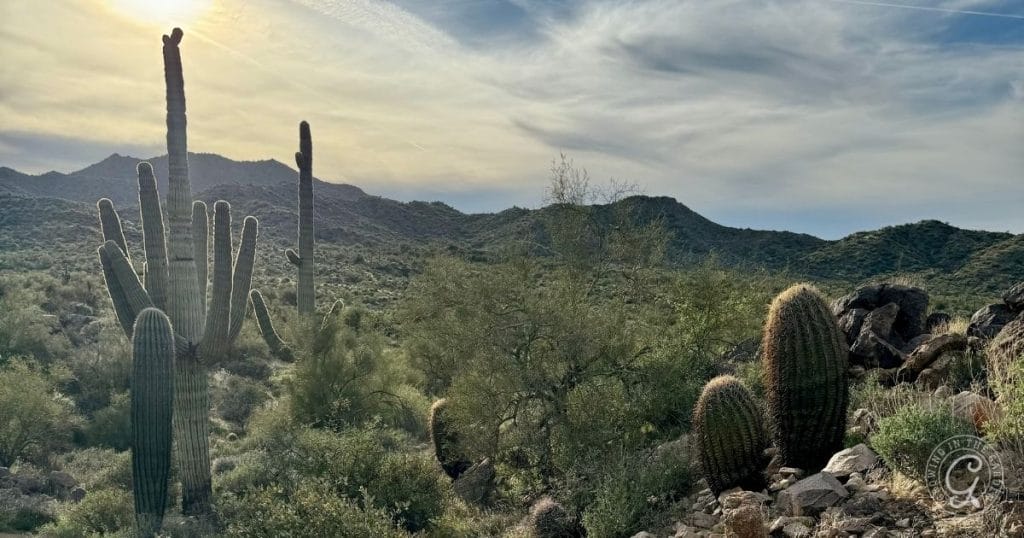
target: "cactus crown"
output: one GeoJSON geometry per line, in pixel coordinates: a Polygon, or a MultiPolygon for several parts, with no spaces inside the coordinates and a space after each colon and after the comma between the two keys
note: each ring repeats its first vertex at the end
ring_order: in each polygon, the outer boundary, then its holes
{"type": "Polygon", "coordinates": [[[821,294],[810,284],[798,284],[781,293],[771,305],[764,331],[762,353],[772,434],[785,464],[812,472],[819,470],[842,445],[845,429],[848,400],[847,370],[848,366],[848,350],[836,320],[821,294]]]}
{"type": "Polygon", "coordinates": [[[709,486],[716,494],[736,486],[757,490],[762,489],[765,484],[763,471],[767,462],[763,452],[768,447],[768,438],[763,424],[762,413],[750,392],[739,380],[731,376],[720,376],[711,380],[704,388],[695,408],[693,434],[699,454],[700,467],[709,486]]]}

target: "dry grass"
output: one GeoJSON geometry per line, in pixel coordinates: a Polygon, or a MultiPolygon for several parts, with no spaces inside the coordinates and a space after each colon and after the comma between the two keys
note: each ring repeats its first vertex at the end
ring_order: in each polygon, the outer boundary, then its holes
{"type": "Polygon", "coordinates": [[[958,316],[953,318],[948,322],[942,323],[933,328],[932,334],[937,335],[957,334],[966,335],[970,320],[965,317],[958,316]]]}

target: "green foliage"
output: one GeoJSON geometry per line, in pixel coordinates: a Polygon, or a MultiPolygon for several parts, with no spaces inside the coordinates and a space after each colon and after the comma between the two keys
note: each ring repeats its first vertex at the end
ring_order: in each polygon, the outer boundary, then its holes
{"type": "Polygon", "coordinates": [[[14,356],[28,356],[45,363],[65,354],[67,350],[67,340],[54,334],[59,332],[59,324],[56,316],[47,314],[40,306],[44,301],[44,293],[33,288],[27,279],[6,276],[0,283],[0,364],[14,356]]]}
{"type": "Polygon", "coordinates": [[[871,438],[871,445],[889,467],[911,477],[923,479],[928,459],[933,451],[939,444],[953,436],[974,434],[974,426],[968,422],[952,415],[949,409],[939,406],[932,408],[919,404],[911,404],[900,409],[894,415],[879,420],[877,433],[871,438]]]}
{"type": "Polygon", "coordinates": [[[119,326],[107,318],[96,322],[100,328],[95,341],[73,348],[67,359],[66,365],[70,371],[72,382],[68,390],[69,395],[75,400],[76,407],[85,415],[90,416],[102,409],[111,405],[114,398],[128,390],[131,367],[131,353],[130,342],[125,339],[119,326]]]}
{"type": "Polygon", "coordinates": [[[57,459],[59,467],[76,478],[80,485],[88,491],[109,489],[130,490],[132,483],[130,454],[126,452],[117,452],[111,449],[101,448],[87,448],[63,454],[57,459]]]}
{"type": "Polygon", "coordinates": [[[1024,462],[1024,355],[1022,355],[1002,368],[1003,374],[996,377],[995,388],[999,396],[999,401],[1002,407],[1002,412],[986,425],[986,436],[1007,449],[1013,451],[1024,462]]]}
{"type": "Polygon", "coordinates": [[[695,479],[692,475],[689,455],[684,442],[676,441],[662,446],[652,454],[631,454],[622,458],[610,467],[595,489],[592,501],[582,503],[585,508],[581,519],[589,537],[600,538],[616,538],[632,536],[638,529],[647,527],[663,511],[674,502],[689,494],[695,479]]]}
{"type": "Polygon", "coordinates": [[[110,405],[95,412],[93,419],[85,424],[83,432],[87,446],[106,447],[121,451],[130,448],[131,439],[130,398],[127,391],[113,396],[110,405]]]}
{"type": "Polygon", "coordinates": [[[330,485],[320,481],[300,484],[290,495],[268,487],[247,492],[244,496],[229,495],[222,497],[219,504],[219,515],[226,524],[225,535],[231,537],[254,537],[277,536],[282,537],[327,536],[342,538],[401,538],[409,535],[396,528],[385,511],[374,508],[362,508],[352,499],[339,495],[330,485]]]}
{"type": "Polygon", "coordinates": [[[394,426],[412,426],[414,433],[422,433],[427,404],[422,395],[408,389],[413,379],[401,360],[402,356],[385,351],[383,337],[375,332],[353,328],[335,318],[328,319],[322,328],[298,327],[295,332],[305,337],[291,339],[296,342],[309,342],[304,346],[296,346],[296,353],[300,357],[286,386],[294,419],[303,424],[340,429],[354,425],[359,425],[378,417],[386,424],[394,426]]]}
{"type": "Polygon", "coordinates": [[[749,390],[732,376],[720,376],[710,381],[705,387],[695,410],[693,435],[698,451],[702,472],[710,488],[716,494],[736,486],[755,491],[765,488],[764,470],[767,461],[763,453],[768,446],[768,438],[764,427],[761,408],[755,403],[749,390]]]}
{"type": "Polygon", "coordinates": [[[232,374],[218,375],[217,385],[213,387],[213,398],[216,411],[223,419],[243,426],[252,413],[265,403],[270,397],[267,389],[262,383],[232,374]]]}
{"type": "Polygon", "coordinates": [[[761,351],[763,358],[772,434],[784,464],[813,472],[822,468],[833,454],[841,448],[845,434],[849,391],[847,381],[848,347],[835,318],[819,292],[810,285],[798,284],[781,293],[772,303],[765,326],[761,351]]]}
{"type": "Polygon", "coordinates": [[[74,418],[68,402],[56,397],[52,380],[30,361],[22,359],[13,359],[0,366],[0,466],[9,466],[20,459],[39,462],[45,460],[53,450],[65,446],[70,437],[71,428],[74,418]]]}
{"type": "Polygon", "coordinates": [[[2,489],[0,493],[0,533],[12,532],[18,533],[35,531],[40,527],[55,520],[56,516],[55,503],[38,496],[24,496],[16,489],[2,489]]]}
{"type": "Polygon", "coordinates": [[[63,538],[85,538],[97,535],[109,535],[131,530],[134,523],[132,493],[117,489],[103,489],[89,492],[80,503],[66,505],[60,514],[56,523],[43,529],[43,535],[63,538]]]}

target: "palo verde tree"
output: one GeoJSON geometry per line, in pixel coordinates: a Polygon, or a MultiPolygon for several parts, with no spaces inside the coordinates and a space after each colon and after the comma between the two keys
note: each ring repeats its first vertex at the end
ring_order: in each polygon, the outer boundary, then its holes
{"type": "Polygon", "coordinates": [[[193,202],[188,172],[185,95],[179,45],[184,33],[176,27],[170,36],[162,36],[167,102],[167,140],[169,171],[168,224],[166,234],[153,168],[148,162],[138,165],[140,207],[144,236],[144,283],[140,281],[128,253],[119,218],[109,199],[100,200],[98,205],[105,244],[98,251],[106,283],[116,316],[130,339],[138,316],[146,308],[154,307],[166,313],[174,330],[175,357],[174,362],[173,423],[178,473],[182,482],[182,511],[187,514],[208,514],[212,512],[208,423],[209,393],[206,365],[226,353],[238,336],[245,316],[253,269],[258,223],[254,217],[245,217],[237,255],[232,263],[231,217],[229,203],[219,200],[215,205],[212,285],[207,302],[208,249],[208,226],[206,205],[199,201],[193,202]]]}

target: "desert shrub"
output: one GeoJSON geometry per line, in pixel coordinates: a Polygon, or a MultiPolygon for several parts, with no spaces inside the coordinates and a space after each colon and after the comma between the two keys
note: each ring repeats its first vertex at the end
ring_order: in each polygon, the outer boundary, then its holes
{"type": "Polygon", "coordinates": [[[46,500],[39,496],[24,496],[16,489],[0,489],[0,533],[9,532],[31,532],[42,526],[55,520],[56,516],[56,506],[52,500],[46,500]]]}
{"type": "Polygon", "coordinates": [[[26,356],[31,357],[43,363],[47,363],[66,353],[68,346],[66,338],[59,334],[59,325],[55,316],[47,314],[39,305],[45,300],[43,294],[31,287],[26,279],[7,277],[0,284],[0,366],[6,360],[15,356],[26,356]]]}
{"type": "Polygon", "coordinates": [[[113,396],[110,405],[95,412],[92,420],[87,422],[83,430],[87,446],[108,447],[120,451],[130,448],[131,438],[130,395],[126,392],[113,396]]]}
{"type": "Polygon", "coordinates": [[[226,420],[243,426],[252,413],[267,401],[270,397],[266,387],[262,383],[224,372],[224,375],[220,375],[214,390],[213,397],[217,413],[226,420]]]}
{"type": "Polygon", "coordinates": [[[43,529],[43,535],[64,538],[84,538],[97,535],[108,535],[131,530],[134,524],[133,498],[130,492],[118,489],[103,489],[105,490],[90,491],[80,503],[66,505],[60,514],[56,523],[43,529]]]}
{"type": "Polygon", "coordinates": [[[424,410],[425,398],[410,389],[410,375],[404,367],[401,355],[386,353],[383,337],[376,332],[368,331],[358,323],[353,327],[345,321],[351,309],[347,309],[343,316],[330,319],[323,328],[306,330],[307,338],[292,341],[306,341],[310,344],[299,347],[299,360],[286,384],[286,393],[290,396],[293,418],[303,424],[338,429],[361,424],[378,417],[387,425],[398,426],[410,423],[410,414],[419,414],[424,410]]]}
{"type": "Polygon", "coordinates": [[[21,359],[13,359],[0,366],[0,466],[9,466],[18,460],[43,461],[55,449],[64,446],[69,439],[74,416],[69,402],[56,396],[52,380],[29,361],[21,359]]]}
{"type": "Polygon", "coordinates": [[[101,409],[109,406],[114,395],[128,391],[131,366],[131,347],[120,326],[110,319],[104,319],[98,322],[100,329],[96,341],[74,349],[68,356],[67,364],[71,377],[67,392],[74,400],[79,411],[88,416],[101,409]]]}
{"type": "Polygon", "coordinates": [[[1020,357],[1005,368],[996,378],[995,388],[999,396],[998,400],[1002,407],[1002,412],[986,425],[986,435],[991,439],[1007,449],[1013,451],[1024,462],[1024,357],[1020,357]]]}
{"type": "Polygon", "coordinates": [[[941,406],[930,407],[918,404],[911,404],[901,409],[891,416],[883,418],[879,421],[877,433],[871,438],[871,445],[889,467],[913,478],[923,478],[928,459],[935,448],[944,441],[954,436],[974,434],[974,427],[969,423],[952,415],[950,410],[941,406]]]}
{"type": "Polygon", "coordinates": [[[388,510],[406,530],[414,532],[427,528],[433,519],[442,513],[444,506],[444,487],[441,476],[434,462],[429,455],[422,453],[412,454],[390,453],[381,462],[381,466],[373,480],[366,487],[366,493],[372,500],[372,504],[388,510]]]}
{"type": "Polygon", "coordinates": [[[280,491],[267,488],[250,491],[243,496],[231,495],[223,496],[218,504],[219,514],[226,527],[225,535],[233,537],[295,536],[330,536],[342,538],[387,537],[399,538],[408,535],[396,527],[385,511],[374,508],[363,508],[351,499],[338,495],[329,485],[322,482],[314,481],[298,485],[297,489],[289,495],[285,495],[280,491]]]}
{"type": "Polygon", "coordinates": [[[61,454],[56,460],[57,466],[77,479],[80,485],[88,491],[108,489],[130,489],[132,484],[132,473],[130,455],[128,451],[118,452],[108,448],[88,448],[61,454]]]}
{"type": "Polygon", "coordinates": [[[664,510],[673,502],[688,494],[694,482],[687,451],[681,443],[671,443],[654,454],[635,454],[621,459],[607,471],[594,492],[592,501],[580,504],[586,506],[583,512],[582,521],[588,536],[600,538],[611,538],[631,535],[636,529],[646,527],[656,515],[664,510]]]}

